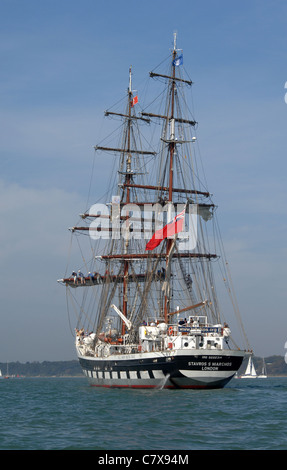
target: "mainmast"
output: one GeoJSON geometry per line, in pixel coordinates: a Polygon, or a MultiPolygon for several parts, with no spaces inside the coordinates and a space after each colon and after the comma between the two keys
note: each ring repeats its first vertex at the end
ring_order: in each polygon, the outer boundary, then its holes
{"type": "Polygon", "coordinates": [[[174,48],[172,54],[172,76],[171,99],[171,105],[170,128],[170,137],[169,148],[170,158],[169,181],[169,201],[172,201],[173,183],[173,158],[175,146],[175,132],[174,109],[175,87],[175,65],[174,61],[176,57],[176,33],[174,33],[174,48]]]}
{"type": "MultiPolygon", "coordinates": [[[[174,33],[174,45],[172,53],[172,70],[171,93],[171,114],[169,119],[170,125],[169,153],[169,197],[168,199],[170,207],[173,196],[173,165],[174,161],[175,139],[175,124],[174,113],[175,91],[175,60],[177,52],[176,47],[176,33],[174,33]]],[[[166,248],[166,268],[171,260],[169,257],[171,253],[173,241],[172,239],[167,239],[166,248]]],[[[166,323],[168,322],[169,304],[169,296],[166,291],[165,293],[164,314],[164,318],[166,323]]],[[[170,279],[167,279],[167,282],[170,282],[170,279]]],[[[170,218],[170,210],[168,213],[170,218]]],[[[168,293],[170,291],[168,288],[168,293]]]]}

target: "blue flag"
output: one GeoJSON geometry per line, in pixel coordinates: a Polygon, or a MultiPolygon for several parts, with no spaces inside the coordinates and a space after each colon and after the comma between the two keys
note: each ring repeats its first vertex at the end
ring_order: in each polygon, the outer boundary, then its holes
{"type": "Polygon", "coordinates": [[[172,63],[173,66],[178,66],[183,64],[183,56],[181,53],[181,55],[175,58],[172,63]]]}

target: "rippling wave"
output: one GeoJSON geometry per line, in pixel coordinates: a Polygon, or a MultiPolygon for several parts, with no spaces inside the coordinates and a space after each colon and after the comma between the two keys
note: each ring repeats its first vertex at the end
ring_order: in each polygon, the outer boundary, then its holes
{"type": "Polygon", "coordinates": [[[247,380],[233,380],[228,387],[220,390],[133,390],[99,389],[93,388],[88,385],[85,378],[23,378],[23,379],[0,380],[0,449],[36,450],[42,449],[147,450],[259,450],[263,449],[272,450],[286,449],[286,408],[287,378],[275,378],[247,380]]]}

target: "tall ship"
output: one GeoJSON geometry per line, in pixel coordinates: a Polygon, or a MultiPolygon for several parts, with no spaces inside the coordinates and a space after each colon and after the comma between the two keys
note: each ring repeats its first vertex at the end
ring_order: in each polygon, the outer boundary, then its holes
{"type": "Polygon", "coordinates": [[[241,322],[217,221],[217,207],[199,170],[201,163],[196,134],[197,124],[190,112],[191,100],[187,97],[193,85],[183,66],[183,51],[177,48],[177,38],[174,34],[172,47],[167,58],[148,75],[154,89],[148,84],[141,93],[133,90],[133,75],[131,67],[127,76],[127,91],[124,98],[104,114],[116,121],[115,128],[120,131],[120,135],[110,132],[108,138],[95,147],[95,161],[93,165],[96,182],[89,184],[91,199],[76,225],[70,228],[72,246],[76,245],[78,256],[72,259],[73,266],[58,282],[66,286],[70,321],[75,329],[75,346],[81,367],[91,385],[101,387],[156,388],[222,388],[233,378],[250,348],[241,322]],[[225,291],[232,301],[222,308],[219,299],[225,291]],[[217,271],[224,288],[217,288],[217,271]],[[143,103],[151,91],[150,105],[143,103]],[[111,175],[106,176],[111,159],[111,175]],[[101,199],[98,193],[101,187],[104,195],[101,199]],[[230,318],[232,307],[236,313],[230,318]]]}

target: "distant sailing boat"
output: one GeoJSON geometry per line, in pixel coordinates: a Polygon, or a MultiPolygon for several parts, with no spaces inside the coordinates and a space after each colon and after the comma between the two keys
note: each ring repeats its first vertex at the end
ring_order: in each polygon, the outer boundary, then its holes
{"type": "Polygon", "coordinates": [[[11,376],[9,374],[8,361],[7,364],[7,371],[5,376],[4,377],[5,379],[9,379],[11,376]]]}
{"type": "Polygon", "coordinates": [[[240,378],[257,378],[257,375],[253,361],[251,356],[250,355],[247,366],[245,373],[246,374],[241,375],[240,378]]]}
{"type": "Polygon", "coordinates": [[[263,360],[262,371],[260,375],[258,375],[258,378],[267,378],[267,372],[266,365],[264,357],[263,360]]]}
{"type": "Polygon", "coordinates": [[[108,146],[97,145],[97,176],[103,170],[107,157],[102,157],[103,153],[117,155],[117,164],[113,164],[109,186],[107,181],[103,186],[104,200],[99,198],[98,189],[103,184],[104,170],[91,190],[96,190],[91,206],[83,213],[79,224],[71,228],[72,240],[76,239],[77,259],[81,259],[82,268],[57,281],[66,286],[68,302],[77,319],[75,335],[77,353],[81,366],[91,385],[101,387],[154,388],[219,388],[228,383],[242,364],[249,343],[243,348],[238,347],[237,337],[232,337],[230,327],[222,320],[225,316],[219,305],[215,276],[217,265],[219,280],[223,283],[235,309],[235,315],[239,315],[215,214],[216,208],[202,178],[196,172],[201,163],[196,161],[196,139],[194,129],[198,123],[192,118],[185,94],[193,85],[183,67],[183,53],[177,46],[176,35],[169,59],[160,63],[160,69],[149,73],[155,87],[161,86],[158,97],[151,100],[151,106],[159,106],[151,113],[133,93],[131,69],[124,108],[105,111],[105,115],[122,121],[121,133],[116,142],[111,141],[108,146]],[[147,123],[151,128],[151,137],[145,137],[147,123]]]}

